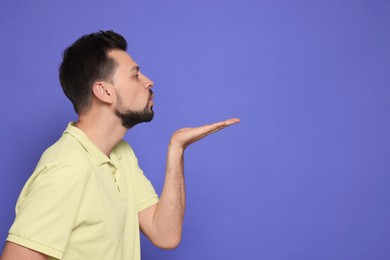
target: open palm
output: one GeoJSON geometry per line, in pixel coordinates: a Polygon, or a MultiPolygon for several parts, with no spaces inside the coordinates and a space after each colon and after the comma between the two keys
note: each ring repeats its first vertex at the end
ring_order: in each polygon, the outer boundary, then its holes
{"type": "Polygon", "coordinates": [[[191,144],[211,134],[221,130],[229,126],[240,122],[240,119],[236,118],[226,120],[222,121],[211,124],[204,125],[199,127],[189,128],[183,128],[176,131],[173,135],[171,139],[171,145],[181,148],[185,149],[187,147],[191,144]]]}

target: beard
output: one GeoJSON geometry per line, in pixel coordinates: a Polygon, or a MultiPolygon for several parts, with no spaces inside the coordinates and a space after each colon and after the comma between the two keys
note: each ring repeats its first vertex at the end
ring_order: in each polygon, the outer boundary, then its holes
{"type": "MultiPolygon", "coordinates": [[[[117,97],[118,103],[115,112],[116,116],[121,120],[121,125],[127,129],[131,128],[137,124],[144,122],[149,122],[153,119],[154,115],[153,106],[149,108],[149,104],[146,105],[144,109],[136,111],[135,110],[127,109],[123,107],[123,103],[121,98],[117,93],[117,97]]],[[[150,93],[149,100],[152,94],[152,93],[150,90],[150,93]]]]}

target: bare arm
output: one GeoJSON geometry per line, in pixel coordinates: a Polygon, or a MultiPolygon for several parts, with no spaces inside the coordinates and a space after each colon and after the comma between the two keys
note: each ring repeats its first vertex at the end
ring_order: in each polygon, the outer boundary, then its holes
{"type": "Polygon", "coordinates": [[[184,158],[184,151],[186,147],[210,134],[221,130],[226,127],[239,122],[239,119],[231,119],[216,123],[195,128],[184,128],[175,132],[172,137],[168,148],[166,174],[163,190],[160,198],[160,202],[146,209],[139,213],[140,225],[142,231],[156,246],[167,249],[175,248],[181,242],[182,227],[185,209],[185,189],[183,164],[184,158]]]}
{"type": "Polygon", "coordinates": [[[26,248],[14,243],[10,242],[6,242],[6,244],[4,248],[3,253],[0,259],[3,260],[47,260],[48,258],[47,256],[36,251],[26,248]]]}

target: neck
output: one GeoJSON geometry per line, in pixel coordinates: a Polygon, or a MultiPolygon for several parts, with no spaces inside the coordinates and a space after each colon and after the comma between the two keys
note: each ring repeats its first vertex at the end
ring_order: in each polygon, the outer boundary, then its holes
{"type": "Polygon", "coordinates": [[[85,114],[79,116],[76,126],[84,132],[87,136],[103,153],[109,157],[112,150],[115,146],[124,136],[127,130],[127,129],[122,126],[119,118],[113,117],[111,113],[104,113],[108,111],[98,111],[89,111],[85,114]]]}

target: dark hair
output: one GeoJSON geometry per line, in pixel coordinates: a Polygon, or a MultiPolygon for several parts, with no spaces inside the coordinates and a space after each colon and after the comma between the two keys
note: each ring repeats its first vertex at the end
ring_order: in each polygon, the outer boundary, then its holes
{"type": "Polygon", "coordinates": [[[117,49],[127,51],[127,42],[121,35],[110,30],[111,31],[102,31],[82,36],[63,52],[63,59],[59,69],[59,76],[61,85],[65,94],[73,104],[74,109],[77,114],[84,111],[90,107],[92,96],[92,86],[97,81],[107,81],[111,83],[114,71],[118,65],[116,61],[107,54],[110,50],[117,49]]]}

